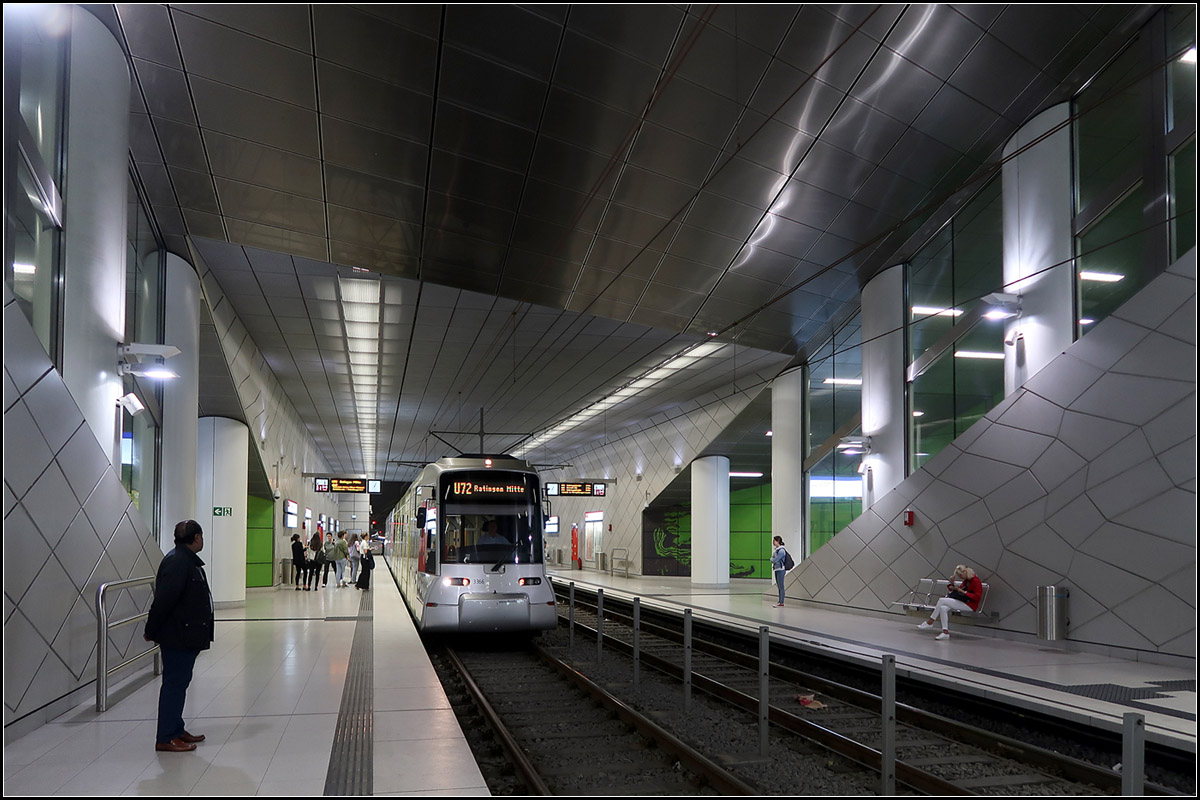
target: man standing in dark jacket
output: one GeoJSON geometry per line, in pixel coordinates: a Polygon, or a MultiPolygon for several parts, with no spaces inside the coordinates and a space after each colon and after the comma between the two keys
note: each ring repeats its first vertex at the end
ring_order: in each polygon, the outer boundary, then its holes
{"type": "Polygon", "coordinates": [[[174,532],[175,547],[161,562],[156,578],[154,596],[145,628],[145,639],[156,642],[160,647],[163,671],[159,702],[156,751],[181,752],[195,750],[198,742],[205,740],[205,735],[192,735],[185,730],[182,715],[195,661],[201,650],[208,649],[213,639],[214,608],[202,561],[197,554],[203,547],[203,530],[193,519],[177,523],[174,532]]]}

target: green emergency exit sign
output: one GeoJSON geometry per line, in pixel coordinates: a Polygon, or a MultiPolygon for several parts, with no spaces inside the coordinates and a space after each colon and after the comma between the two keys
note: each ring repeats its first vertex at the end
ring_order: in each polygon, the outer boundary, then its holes
{"type": "Polygon", "coordinates": [[[213,516],[232,516],[232,507],[213,507],[213,516]]]}

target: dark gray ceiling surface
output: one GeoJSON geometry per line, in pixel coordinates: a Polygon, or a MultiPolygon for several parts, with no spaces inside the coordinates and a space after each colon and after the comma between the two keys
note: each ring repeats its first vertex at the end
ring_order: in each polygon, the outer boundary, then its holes
{"type": "Polygon", "coordinates": [[[517,374],[500,366],[529,339],[542,348],[530,389],[506,389],[512,410],[491,412],[506,431],[544,429],[617,387],[654,361],[715,333],[765,369],[800,352],[875,271],[900,259],[954,206],[946,200],[991,163],[1010,134],[1039,109],[1069,96],[1122,45],[1151,6],[1057,5],[570,5],[134,5],[89,6],[123,38],[134,63],[133,157],[170,248],[186,254],[186,236],[195,239],[280,380],[303,374],[314,398],[296,405],[333,464],[359,470],[349,409],[326,357],[355,338],[334,299],[306,295],[304,274],[347,275],[353,266],[394,280],[421,301],[380,305],[381,322],[409,329],[404,352],[388,353],[392,333],[382,333],[377,390],[399,408],[381,407],[377,461],[414,458],[412,442],[485,404],[468,389],[455,416],[467,370],[480,387],[517,374]],[[440,409],[426,419],[407,406],[410,394],[440,409]],[[429,346],[436,333],[466,348],[453,352],[429,346]],[[568,331],[549,337],[536,335],[527,319],[568,331]],[[427,329],[425,316],[456,323],[427,329]],[[553,354],[548,342],[571,343],[553,354]]]}

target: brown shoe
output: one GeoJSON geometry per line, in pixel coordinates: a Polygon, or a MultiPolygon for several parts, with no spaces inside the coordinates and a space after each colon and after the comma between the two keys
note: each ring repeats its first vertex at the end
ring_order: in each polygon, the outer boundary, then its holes
{"type": "Polygon", "coordinates": [[[194,744],[205,741],[206,737],[205,735],[193,735],[185,731],[177,737],[185,743],[194,744]]]}
{"type": "Polygon", "coordinates": [[[197,749],[197,745],[192,743],[185,742],[180,738],[175,738],[167,742],[156,742],[155,746],[155,750],[161,752],[189,752],[197,749]]]}

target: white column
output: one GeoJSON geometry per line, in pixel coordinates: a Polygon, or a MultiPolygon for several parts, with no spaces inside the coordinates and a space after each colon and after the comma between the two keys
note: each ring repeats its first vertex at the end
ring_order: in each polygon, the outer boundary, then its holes
{"type": "Polygon", "coordinates": [[[245,604],[246,580],[248,469],[249,430],[242,422],[222,417],[204,417],[198,420],[197,513],[195,518],[205,532],[205,545],[200,557],[207,563],[206,571],[215,604],[219,607],[237,607],[245,604]]]}
{"type": "Polygon", "coordinates": [[[907,421],[904,398],[906,377],[903,329],[905,318],[902,266],[895,266],[877,274],[862,290],[862,434],[871,438],[869,454],[863,457],[863,464],[870,469],[864,473],[863,509],[867,508],[898,485],[905,478],[905,433],[907,421]]]}
{"type": "Polygon", "coordinates": [[[130,74],[125,55],[107,28],[91,13],[76,5],[71,7],[71,31],[64,195],[64,239],[63,380],[112,463],[120,467],[120,426],[116,402],[123,394],[123,379],[117,375],[118,345],[124,340],[126,294],[127,206],[129,143],[130,74]]]}
{"type": "Polygon", "coordinates": [[[178,520],[197,519],[198,397],[200,331],[200,305],[203,301],[199,280],[192,266],[175,254],[166,254],[165,343],[179,348],[181,352],[170,359],[169,367],[180,376],[165,383],[163,392],[161,470],[161,526],[160,545],[166,553],[173,547],[173,529],[178,520]]]}
{"type": "Polygon", "coordinates": [[[802,544],[808,539],[805,535],[804,479],[803,464],[806,453],[803,437],[804,381],[805,370],[798,368],[775,377],[770,387],[772,408],[771,420],[772,430],[771,448],[772,534],[782,536],[797,561],[802,557],[802,544]]]}
{"type": "Polygon", "coordinates": [[[730,529],[729,508],[729,459],[724,456],[711,456],[695,460],[691,465],[692,519],[692,584],[699,586],[723,587],[729,584],[729,533],[730,529]]]}
{"type": "Polygon", "coordinates": [[[1005,395],[1010,394],[1074,342],[1073,296],[1071,164],[1070,126],[1064,125],[1071,111],[1068,102],[1044,111],[1021,128],[1004,148],[1003,185],[1004,271],[1005,291],[1021,296],[1022,314],[1006,323],[1005,364],[1005,395]],[[1048,132],[1059,124],[1063,126],[1052,134],[1048,132]]]}

